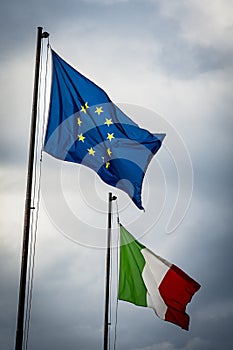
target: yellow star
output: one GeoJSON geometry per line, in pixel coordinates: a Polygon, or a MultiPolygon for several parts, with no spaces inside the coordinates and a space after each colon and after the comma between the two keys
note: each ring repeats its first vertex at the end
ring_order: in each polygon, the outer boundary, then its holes
{"type": "Polygon", "coordinates": [[[92,148],[88,149],[87,148],[89,155],[90,155],[94,156],[95,154],[95,150],[92,148]]]}
{"type": "Polygon", "coordinates": [[[82,141],[84,143],[85,138],[82,134],[82,133],[78,135],[78,141],[82,141]]]}
{"type": "Polygon", "coordinates": [[[110,162],[106,162],[106,168],[107,170],[110,166],[110,162]]]}
{"type": "Polygon", "coordinates": [[[101,157],[104,164],[105,161],[104,156],[101,157]]]}
{"type": "Polygon", "coordinates": [[[114,134],[115,133],[111,133],[111,135],[109,132],[107,138],[110,142],[114,137],[115,139],[114,134]]]}
{"type": "Polygon", "coordinates": [[[78,116],[77,124],[80,126],[81,126],[82,121],[78,116]]]}
{"type": "Polygon", "coordinates": [[[105,124],[109,127],[112,123],[113,125],[112,119],[107,119],[106,117],[106,120],[104,124],[105,124]]]}
{"type": "Polygon", "coordinates": [[[86,115],[86,111],[85,106],[81,106],[81,112],[84,112],[86,115]]]}
{"type": "Polygon", "coordinates": [[[110,148],[107,149],[107,154],[111,157],[112,152],[110,148]]]}
{"type": "Polygon", "coordinates": [[[102,112],[103,114],[102,106],[100,107],[96,107],[95,114],[96,112],[99,116],[102,112]]]}
{"type": "Polygon", "coordinates": [[[85,102],[85,105],[83,106],[81,106],[81,112],[84,112],[86,115],[86,110],[89,108],[88,103],[89,102],[85,102]]]}

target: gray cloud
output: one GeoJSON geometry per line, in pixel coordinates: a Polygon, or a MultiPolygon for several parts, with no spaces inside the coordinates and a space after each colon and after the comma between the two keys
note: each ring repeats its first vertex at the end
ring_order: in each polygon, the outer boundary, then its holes
{"type": "MultiPolygon", "coordinates": [[[[179,266],[201,283],[202,287],[188,307],[191,318],[191,329],[186,333],[177,327],[156,318],[152,310],[137,307],[119,301],[117,349],[158,350],[206,350],[229,349],[232,345],[231,333],[232,315],[232,283],[231,278],[232,254],[232,214],[231,119],[232,109],[231,90],[232,50],[228,35],[231,31],[230,6],[227,2],[190,1],[189,3],[152,1],[91,1],[50,2],[22,1],[1,2],[1,13],[0,57],[1,63],[0,81],[2,86],[0,106],[1,120],[1,230],[0,269],[1,287],[0,337],[1,349],[13,349],[16,317],[21,242],[24,205],[27,153],[33,79],[36,26],[41,25],[50,32],[52,44],[68,61],[95,80],[115,99],[159,110],[180,132],[190,153],[194,170],[194,190],[190,208],[183,222],[172,235],[165,235],[165,226],[174,203],[177,186],[174,167],[162,148],[158,158],[165,172],[168,192],[164,210],[156,225],[143,236],[142,232],[153,215],[157,215],[160,203],[157,196],[147,212],[139,217],[136,209],[132,206],[121,212],[121,219],[129,225],[135,235],[142,236],[141,241],[157,253],[179,266]]],[[[105,251],[101,249],[92,249],[76,244],[60,233],[50,220],[45,207],[41,205],[38,230],[35,275],[29,342],[29,349],[98,349],[102,347],[103,325],[105,251]]],[[[110,189],[97,182],[97,192],[92,193],[87,189],[82,192],[88,202],[101,209],[101,214],[85,206],[78,194],[78,187],[87,188],[89,180],[96,181],[86,169],[77,187],[68,185],[75,175],[67,164],[63,187],[68,204],[75,214],[80,214],[76,229],[81,233],[76,236],[94,244],[105,240],[106,212],[105,194],[110,189]]],[[[42,178],[42,188],[51,200],[57,215],[61,221],[66,222],[66,216],[61,206],[57,205],[53,177],[57,166],[44,157],[42,178]]],[[[150,188],[151,193],[161,195],[155,188],[161,183],[156,180],[157,168],[152,162],[147,178],[154,181],[150,188]]],[[[150,119],[140,115],[131,117],[149,129],[156,127],[150,119]]],[[[119,193],[119,207],[123,208],[128,198],[119,193]]],[[[74,228],[67,222],[67,232],[74,228]]],[[[113,325],[115,305],[113,305],[112,315],[113,325]]]]}

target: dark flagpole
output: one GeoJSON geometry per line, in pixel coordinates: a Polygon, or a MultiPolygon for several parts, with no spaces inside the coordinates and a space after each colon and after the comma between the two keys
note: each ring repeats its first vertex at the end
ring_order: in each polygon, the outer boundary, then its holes
{"type": "Polygon", "coordinates": [[[109,314],[109,293],[110,271],[110,264],[111,244],[111,233],[112,205],[112,201],[116,200],[117,197],[112,195],[111,191],[109,194],[108,207],[108,216],[107,237],[107,241],[106,262],[106,280],[105,301],[105,309],[104,330],[104,348],[102,349],[107,350],[108,348],[108,338],[109,322],[108,318],[109,314]]]}
{"type": "Polygon", "coordinates": [[[25,204],[24,221],[23,242],[22,251],[20,284],[19,288],[18,309],[17,324],[15,344],[15,350],[22,350],[23,346],[24,326],[25,297],[26,291],[27,272],[28,260],[28,251],[30,230],[30,226],[31,210],[33,210],[31,201],[31,197],[33,178],[34,157],[35,147],[35,141],[37,114],[38,98],[39,76],[40,65],[41,49],[41,44],[42,38],[46,38],[50,35],[46,32],[42,32],[43,27],[37,27],[37,43],[36,54],[35,69],[34,88],[32,108],[31,124],[28,165],[27,182],[25,204]]]}

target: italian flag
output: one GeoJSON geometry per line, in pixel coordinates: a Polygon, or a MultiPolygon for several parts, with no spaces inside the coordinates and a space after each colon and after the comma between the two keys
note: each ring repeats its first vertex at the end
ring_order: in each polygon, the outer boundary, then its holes
{"type": "Polygon", "coordinates": [[[151,307],[161,319],[171,322],[187,330],[189,329],[189,317],[185,312],[187,303],[191,301],[192,296],[199,290],[200,285],[179,268],[158,256],[141,244],[120,224],[121,245],[120,252],[119,299],[130,302],[139,306],[151,307]]]}

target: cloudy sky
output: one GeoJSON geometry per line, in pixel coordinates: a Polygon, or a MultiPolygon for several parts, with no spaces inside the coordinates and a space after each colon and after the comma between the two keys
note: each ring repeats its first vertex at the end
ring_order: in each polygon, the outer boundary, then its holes
{"type": "MultiPolygon", "coordinates": [[[[1,85],[0,106],[1,205],[0,262],[0,348],[6,350],[14,348],[26,177],[34,69],[36,27],[41,26],[50,33],[50,45],[68,62],[97,83],[141,126],[156,132],[167,132],[164,145],[149,167],[143,188],[144,213],[139,211],[124,194],[102,183],[91,170],[72,164],[64,164],[44,154],[42,164],[41,190],[36,247],[33,294],[28,345],[30,350],[53,349],[102,349],[104,309],[104,281],[107,197],[110,190],[118,196],[118,205],[122,223],[143,243],[158,254],[179,266],[200,283],[202,287],[194,297],[187,310],[191,317],[190,331],[186,332],[173,325],[156,318],[152,310],[120,302],[118,306],[117,335],[117,350],[206,350],[229,349],[233,344],[231,332],[233,320],[232,246],[232,147],[232,139],[233,7],[231,0],[74,0],[66,1],[2,0],[0,16],[0,81],[1,85]]],[[[116,250],[114,250],[111,328],[111,349],[113,344],[116,302],[116,250]]],[[[45,66],[46,39],[43,44],[43,70],[45,66]]],[[[43,118],[43,105],[38,113],[41,126],[43,118]]],[[[116,243],[117,230],[112,232],[116,243]]]]}

